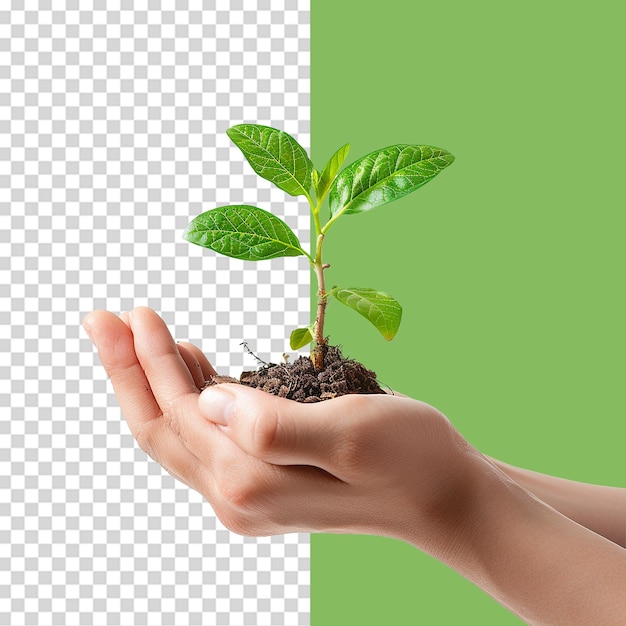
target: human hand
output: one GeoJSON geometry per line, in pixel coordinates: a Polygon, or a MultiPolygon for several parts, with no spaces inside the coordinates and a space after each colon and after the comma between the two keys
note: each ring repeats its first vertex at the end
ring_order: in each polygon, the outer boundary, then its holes
{"type": "Polygon", "coordinates": [[[441,522],[452,509],[458,509],[463,483],[463,468],[470,449],[442,414],[428,405],[403,397],[379,396],[348,396],[312,405],[301,404],[231,383],[212,387],[200,394],[200,389],[215,372],[206,357],[191,344],[176,344],[162,321],[151,309],[139,308],[121,317],[102,311],[92,313],[83,320],[113,384],[120,406],[140,447],[176,477],[205,496],[225,525],[240,534],[263,535],[297,531],[355,532],[390,535],[408,540],[407,533],[421,535],[427,543],[426,524],[441,522]]]}
{"type": "Polygon", "coordinates": [[[515,483],[463,439],[440,412],[425,404],[400,396],[345,396],[317,404],[301,404],[239,385],[225,384],[199,391],[215,372],[205,356],[190,344],[176,344],[161,319],[150,309],[140,308],[120,317],[101,311],[86,316],[84,323],[110,376],[121,407],[139,445],[172,474],[205,496],[225,526],[240,534],[261,535],[300,531],[380,534],[405,540],[457,570],[529,623],[623,624],[624,601],[624,549],[568,519],[515,483]]]}
{"type": "Polygon", "coordinates": [[[224,384],[207,388],[199,397],[199,409],[204,418],[220,426],[221,432],[251,457],[268,465],[267,473],[252,480],[239,476],[245,482],[234,488],[241,513],[252,525],[252,534],[261,529],[254,527],[255,515],[262,514],[270,524],[266,530],[276,533],[288,528],[325,532],[374,534],[400,538],[434,554],[444,534],[462,522],[465,502],[472,492],[468,488],[469,469],[480,455],[472,449],[440,412],[427,404],[403,396],[377,395],[349,395],[314,404],[303,404],[280,398],[240,385],[224,384]]]}
{"type": "Polygon", "coordinates": [[[129,313],[122,313],[119,317],[107,311],[95,311],[84,317],[83,326],[97,348],[102,363],[111,379],[120,407],[139,446],[175,477],[198,490],[202,482],[203,465],[186,447],[175,431],[181,417],[197,412],[197,398],[206,380],[215,375],[215,370],[200,350],[188,343],[175,343],[161,318],[150,309],[138,308],[129,313]]]}

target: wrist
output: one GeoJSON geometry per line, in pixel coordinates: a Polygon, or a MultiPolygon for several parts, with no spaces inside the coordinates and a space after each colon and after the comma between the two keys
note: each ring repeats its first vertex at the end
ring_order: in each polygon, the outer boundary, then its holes
{"type": "Polygon", "coordinates": [[[481,558],[477,551],[482,550],[482,543],[489,533],[498,533],[504,520],[503,509],[509,511],[532,508],[536,499],[512,480],[489,459],[463,440],[452,459],[446,461],[449,469],[443,476],[428,507],[421,507],[420,522],[412,526],[402,538],[416,547],[458,571],[463,570],[472,559],[481,558]]]}
{"type": "MultiPolygon", "coordinates": [[[[401,531],[399,538],[451,566],[458,555],[465,551],[480,517],[486,513],[490,501],[489,492],[499,487],[500,473],[491,462],[454,431],[452,435],[452,443],[432,482],[428,498],[421,498],[418,503],[410,499],[407,508],[406,525],[401,531]]],[[[423,476],[417,476],[416,480],[421,481],[423,476]]]]}
{"type": "Polygon", "coordinates": [[[626,565],[622,549],[564,516],[518,484],[487,458],[476,451],[466,459],[464,487],[458,492],[462,499],[448,519],[442,518],[432,530],[433,541],[424,548],[418,538],[410,542],[426,551],[471,581],[527,622],[534,624],[622,624],[626,599],[623,588],[626,565]]]}

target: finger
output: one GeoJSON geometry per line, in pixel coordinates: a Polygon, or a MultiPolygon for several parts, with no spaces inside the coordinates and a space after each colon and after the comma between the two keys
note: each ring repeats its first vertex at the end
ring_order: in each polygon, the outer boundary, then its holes
{"type": "Polygon", "coordinates": [[[200,492],[204,482],[202,464],[167,427],[166,423],[162,420],[162,412],[152,392],[148,381],[135,353],[133,334],[124,319],[105,311],[96,311],[86,316],[83,323],[85,330],[97,347],[101,361],[111,380],[119,405],[133,435],[137,440],[141,448],[175,477],[200,492]]]}
{"type": "Polygon", "coordinates": [[[148,381],[135,353],[133,333],[118,316],[106,311],[96,311],[87,315],[83,321],[83,326],[97,348],[101,362],[110,378],[120,406],[134,434],[147,423],[159,418],[161,414],[161,410],[153,394],[148,381]]]}
{"type": "MultiPolygon", "coordinates": [[[[202,351],[192,344],[185,342],[178,342],[179,350],[199,388],[203,387],[206,381],[217,374],[216,372],[202,351]]],[[[122,321],[130,328],[130,323],[129,312],[122,312],[119,316],[122,321]]]]}
{"type": "MultiPolygon", "coordinates": [[[[346,489],[345,483],[317,467],[301,466],[296,467],[271,465],[247,456],[248,463],[223,465],[223,471],[217,473],[215,510],[223,523],[233,531],[245,535],[262,536],[288,532],[326,532],[347,527],[346,521],[352,506],[351,495],[346,489]]],[[[245,454],[237,448],[240,454],[245,454]]]]}
{"type": "MultiPolygon", "coordinates": [[[[170,432],[196,457],[205,464],[209,463],[216,445],[215,439],[217,434],[214,425],[201,418],[197,405],[197,397],[200,393],[199,388],[190,369],[197,370],[195,360],[184,348],[180,349],[171,336],[163,320],[151,309],[142,307],[131,310],[129,317],[137,356],[163,415],[163,421],[170,432]]],[[[155,450],[155,458],[163,464],[162,457],[152,440],[160,441],[158,434],[147,431],[139,436],[143,439],[140,443],[144,449],[150,446],[155,450]]],[[[167,445],[163,444],[162,449],[167,454],[167,445]]],[[[196,374],[198,382],[200,377],[196,374]]]]}
{"type": "Polygon", "coordinates": [[[198,400],[198,406],[204,418],[221,425],[224,432],[248,454],[274,464],[287,465],[305,464],[317,466],[342,479],[350,475],[356,458],[363,455],[376,444],[375,429],[368,426],[388,419],[392,424],[394,413],[400,408],[398,403],[414,401],[382,395],[352,395],[314,404],[304,404],[281,398],[242,385],[223,384],[204,389],[198,400]]]}
{"type": "Polygon", "coordinates": [[[199,362],[195,355],[185,346],[178,342],[177,346],[178,350],[194,380],[196,387],[200,390],[204,385],[206,380],[199,362]]]}
{"type": "Polygon", "coordinates": [[[193,344],[186,342],[179,342],[179,348],[182,346],[190,352],[200,366],[203,378],[203,382],[218,374],[203,352],[193,344]]]}
{"type": "Polygon", "coordinates": [[[132,309],[129,315],[131,329],[134,336],[134,344],[137,358],[143,369],[152,389],[156,400],[164,413],[185,395],[200,393],[188,368],[164,322],[153,310],[143,307],[132,309]]]}

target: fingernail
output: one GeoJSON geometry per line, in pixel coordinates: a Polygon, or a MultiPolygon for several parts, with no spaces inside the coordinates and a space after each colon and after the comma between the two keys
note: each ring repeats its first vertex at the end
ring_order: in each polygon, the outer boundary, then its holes
{"type": "Polygon", "coordinates": [[[199,409],[201,413],[205,418],[214,423],[224,426],[228,426],[235,398],[232,394],[220,385],[214,385],[204,390],[199,397],[199,409]]]}

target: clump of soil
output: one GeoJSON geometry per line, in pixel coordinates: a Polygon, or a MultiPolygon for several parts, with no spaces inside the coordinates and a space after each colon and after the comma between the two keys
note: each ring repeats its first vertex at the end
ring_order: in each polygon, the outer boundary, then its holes
{"type": "Polygon", "coordinates": [[[385,392],[378,384],[375,373],[358,362],[344,357],[337,346],[328,346],[324,358],[324,369],[316,371],[310,357],[300,357],[292,363],[276,364],[268,364],[255,371],[244,371],[238,380],[218,375],[206,385],[222,382],[238,382],[247,386],[258,388],[274,395],[305,403],[318,402],[349,394],[384,394],[385,392]]]}

